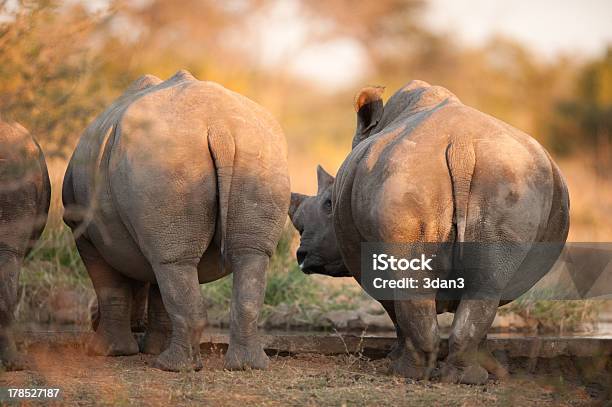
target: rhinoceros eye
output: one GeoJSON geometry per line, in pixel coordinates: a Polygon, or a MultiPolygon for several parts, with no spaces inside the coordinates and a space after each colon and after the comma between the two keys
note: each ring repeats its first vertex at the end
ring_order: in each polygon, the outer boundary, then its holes
{"type": "Polygon", "coordinates": [[[332,204],[331,199],[328,199],[324,201],[323,207],[326,212],[331,212],[332,210],[332,204]]]}

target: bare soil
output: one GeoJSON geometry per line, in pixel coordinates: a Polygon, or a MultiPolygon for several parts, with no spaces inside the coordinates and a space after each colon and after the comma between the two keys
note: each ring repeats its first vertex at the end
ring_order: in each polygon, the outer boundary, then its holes
{"type": "Polygon", "coordinates": [[[205,368],[199,372],[168,373],[152,368],[153,356],[139,355],[124,357],[92,357],[85,354],[81,344],[38,344],[30,345],[29,352],[33,369],[20,372],[0,372],[0,387],[57,387],[61,389],[61,400],[54,402],[33,402],[25,405],[180,405],[290,405],[337,406],[346,405],[485,406],[502,405],[534,406],[539,405],[576,406],[607,405],[606,377],[602,378],[600,371],[585,381],[585,373],[576,362],[562,360],[539,362],[535,374],[525,373],[530,370],[529,362],[515,362],[511,378],[502,382],[492,381],[483,386],[452,385],[433,382],[414,382],[401,378],[387,375],[389,361],[385,359],[371,360],[354,355],[326,356],[303,354],[285,356],[273,355],[269,370],[232,372],[223,370],[223,351],[216,347],[203,355],[205,368]]]}

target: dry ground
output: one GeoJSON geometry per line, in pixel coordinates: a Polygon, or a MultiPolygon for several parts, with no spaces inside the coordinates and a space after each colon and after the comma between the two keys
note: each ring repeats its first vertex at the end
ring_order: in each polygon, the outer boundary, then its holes
{"type": "Polygon", "coordinates": [[[602,387],[584,384],[569,375],[560,376],[561,369],[541,372],[536,375],[515,372],[506,382],[490,382],[483,386],[451,385],[432,382],[411,383],[401,378],[386,375],[388,360],[364,360],[352,355],[334,356],[301,355],[285,356],[273,356],[269,371],[228,372],[222,369],[223,358],[220,349],[204,355],[205,369],[200,372],[170,373],[151,368],[153,357],[143,355],[110,358],[85,356],[80,346],[36,345],[28,350],[36,369],[22,372],[0,373],[0,387],[61,387],[62,399],[57,405],[239,405],[322,405],[339,406],[343,405],[490,406],[525,406],[548,405],[568,406],[605,405],[602,387]]]}

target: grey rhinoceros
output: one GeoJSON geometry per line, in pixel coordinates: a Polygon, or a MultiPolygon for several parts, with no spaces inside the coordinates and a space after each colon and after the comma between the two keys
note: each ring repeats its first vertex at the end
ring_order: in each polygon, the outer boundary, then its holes
{"type": "Polygon", "coordinates": [[[66,208],[65,221],[72,228],[78,249],[95,288],[99,306],[99,323],[88,348],[90,353],[104,355],[129,355],[140,351],[129,327],[133,290],[144,282],[151,283],[148,301],[148,324],[141,351],[158,355],[154,365],[164,370],[201,369],[199,342],[205,319],[204,307],[199,284],[212,281],[233,272],[233,287],[230,317],[230,343],[226,356],[226,368],[266,368],[269,361],[257,337],[257,321],[265,290],[265,272],[284,225],[290,198],[286,143],[281,128],[268,112],[254,102],[213,82],[199,81],[186,71],[180,71],[165,82],[151,75],[140,78],[84,131],[68,166],[63,184],[63,201],[66,208]]]}
{"type": "Polygon", "coordinates": [[[290,216],[302,238],[297,257],[303,271],[338,276],[353,276],[361,285],[361,242],[448,242],[507,242],[520,247],[509,255],[499,252],[486,258],[483,279],[472,283],[473,289],[454,301],[440,300],[441,290],[432,290],[424,297],[380,301],[396,325],[398,345],[390,355],[394,372],[416,379],[427,378],[434,372],[439,340],[436,312],[455,312],[449,343],[449,353],[439,372],[444,381],[482,384],[488,377],[487,369],[499,375],[506,373],[490,354],[479,347],[492,323],[498,306],[525,292],[550,269],[567,237],[569,225],[569,200],[566,185],[558,168],[543,147],[528,135],[501,121],[465,105],[448,90],[419,81],[412,81],[393,95],[384,106],[381,97],[383,87],[366,87],[356,96],[357,125],[351,152],[341,166],[335,180],[319,166],[317,196],[292,194],[290,216]],[[537,253],[520,249],[538,242],[559,242],[545,260],[538,263],[537,253]]]}
{"type": "Polygon", "coordinates": [[[50,202],[51,187],[44,156],[39,146],[27,130],[17,123],[8,124],[0,120],[0,369],[17,370],[24,368],[25,360],[17,353],[11,329],[14,318],[14,313],[18,298],[18,280],[22,262],[40,236],[45,226],[50,202]]]}

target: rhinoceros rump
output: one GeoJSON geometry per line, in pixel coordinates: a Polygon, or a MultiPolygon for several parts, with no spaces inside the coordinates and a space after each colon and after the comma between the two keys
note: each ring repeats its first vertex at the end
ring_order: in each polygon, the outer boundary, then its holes
{"type": "MultiPolygon", "coordinates": [[[[304,272],[353,277],[359,281],[361,275],[360,252],[362,242],[402,243],[435,242],[521,243],[523,248],[539,242],[560,242],[559,249],[566,240],[569,227],[569,202],[567,189],[560,171],[545,150],[530,136],[490,116],[464,105],[449,90],[414,80],[393,95],[384,106],[381,97],[383,89],[376,87],[365,88],[356,96],[357,126],[351,151],[334,178],[319,167],[317,196],[292,195],[289,215],[302,237],[297,257],[304,272]]],[[[454,301],[440,301],[439,291],[433,290],[424,298],[381,302],[396,325],[399,346],[392,352],[394,372],[416,379],[429,377],[436,362],[439,338],[435,312],[455,311],[448,356],[441,370],[442,380],[455,382],[480,383],[488,378],[487,370],[499,375],[504,373],[494,358],[479,346],[492,322],[499,304],[517,297],[507,297],[508,286],[516,296],[526,291],[548,272],[560,252],[554,252],[541,267],[521,267],[522,263],[535,264],[534,252],[515,250],[511,256],[504,253],[485,259],[486,287],[479,281],[475,290],[454,301]]]]}
{"type": "Polygon", "coordinates": [[[44,156],[38,144],[24,128],[16,123],[10,124],[0,121],[0,370],[3,366],[9,370],[23,369],[25,362],[17,353],[11,331],[17,298],[19,272],[24,258],[40,236],[46,223],[50,200],[51,189],[44,156]]]}
{"type": "Polygon", "coordinates": [[[106,355],[125,355],[137,353],[139,349],[130,329],[130,312],[134,282],[150,282],[148,324],[142,347],[143,352],[158,354],[156,366],[164,370],[200,369],[199,340],[203,328],[204,312],[199,283],[209,282],[233,272],[230,345],[226,357],[226,366],[231,369],[266,368],[268,360],[256,336],[257,320],[265,289],[265,271],[284,224],[290,195],[284,136],[277,122],[259,105],[212,82],[199,81],[184,70],[163,82],[150,75],[138,80],[85,130],[73,155],[64,180],[63,200],[66,208],[65,220],[73,230],[77,245],[97,293],[100,317],[96,332],[88,347],[91,353],[106,355]]]}

